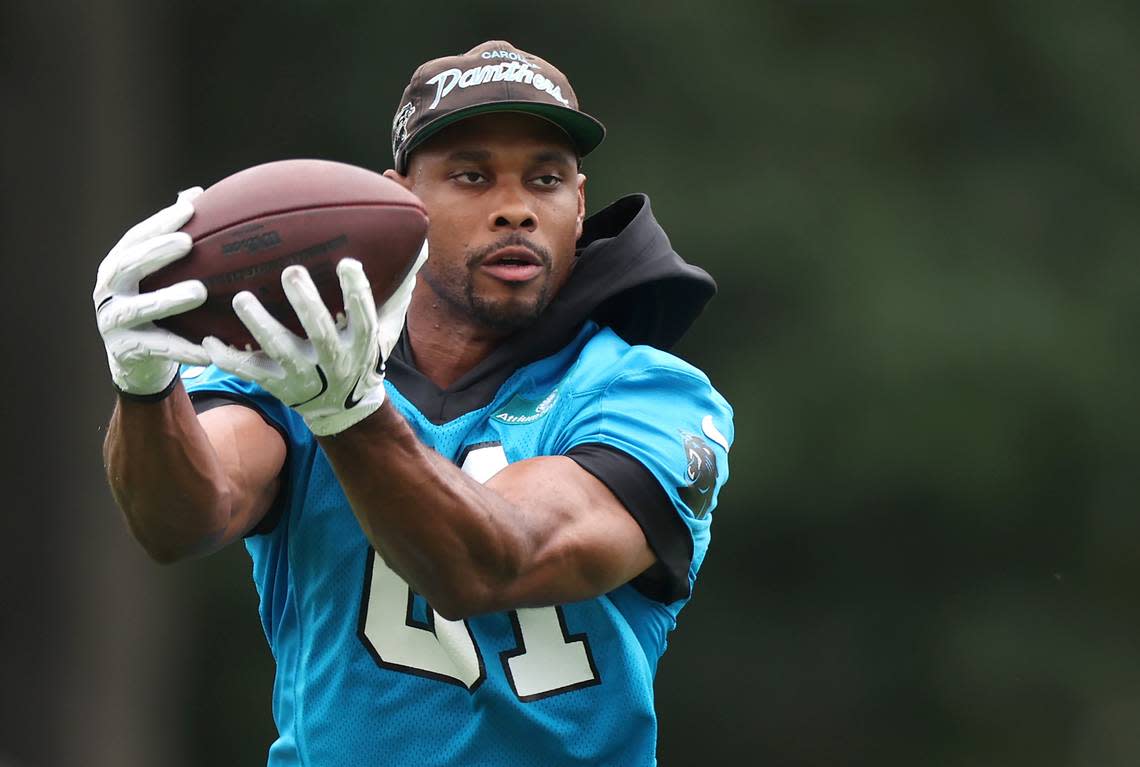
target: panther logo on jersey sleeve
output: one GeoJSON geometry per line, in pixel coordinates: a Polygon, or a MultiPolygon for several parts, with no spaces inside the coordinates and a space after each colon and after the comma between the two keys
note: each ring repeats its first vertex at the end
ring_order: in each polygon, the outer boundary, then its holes
{"type": "Polygon", "coordinates": [[[708,443],[696,435],[683,433],[684,447],[687,463],[686,474],[689,484],[678,488],[681,499],[690,509],[696,518],[702,518],[707,512],[712,502],[718,475],[716,457],[708,443]]]}

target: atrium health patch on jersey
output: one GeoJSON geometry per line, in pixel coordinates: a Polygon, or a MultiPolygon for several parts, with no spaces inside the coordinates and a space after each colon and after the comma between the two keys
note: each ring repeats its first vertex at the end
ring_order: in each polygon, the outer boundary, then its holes
{"type": "Polygon", "coordinates": [[[718,470],[715,454],[707,442],[697,435],[682,432],[683,445],[687,463],[686,474],[690,484],[677,488],[681,498],[698,520],[706,514],[713,499],[713,493],[718,477],[718,470]]]}
{"type": "Polygon", "coordinates": [[[509,401],[503,409],[491,416],[493,420],[510,425],[530,424],[542,418],[550,411],[557,399],[559,390],[555,389],[542,399],[530,399],[517,394],[509,401]]]}

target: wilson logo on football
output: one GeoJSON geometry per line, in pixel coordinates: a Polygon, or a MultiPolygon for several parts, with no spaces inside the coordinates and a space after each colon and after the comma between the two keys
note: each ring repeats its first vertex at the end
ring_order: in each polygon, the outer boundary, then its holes
{"type": "Polygon", "coordinates": [[[223,244],[223,254],[230,255],[244,250],[250,253],[273,247],[281,243],[283,241],[276,230],[267,232],[232,242],[223,244]]]}

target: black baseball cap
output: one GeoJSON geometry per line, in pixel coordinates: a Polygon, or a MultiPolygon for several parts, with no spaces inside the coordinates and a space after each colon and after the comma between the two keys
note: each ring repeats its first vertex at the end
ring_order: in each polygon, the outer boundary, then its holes
{"type": "Polygon", "coordinates": [[[579,110],[576,96],[566,76],[550,63],[505,41],[486,41],[461,55],[433,59],[417,68],[405,90],[392,124],[392,150],[396,171],[406,175],[410,151],[444,128],[463,119],[483,113],[510,111],[532,114],[549,121],[566,132],[581,158],[598,146],[604,138],[605,128],[597,119],[579,110]]]}

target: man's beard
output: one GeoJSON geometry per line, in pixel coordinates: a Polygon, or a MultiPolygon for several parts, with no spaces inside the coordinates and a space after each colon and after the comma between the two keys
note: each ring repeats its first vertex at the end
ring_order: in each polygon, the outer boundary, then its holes
{"type": "Polygon", "coordinates": [[[461,276],[462,286],[462,300],[459,295],[457,280],[447,278],[454,275],[446,275],[442,281],[436,280],[425,273],[425,279],[437,295],[480,325],[498,334],[507,335],[534,324],[550,301],[551,273],[552,260],[549,251],[528,240],[522,234],[514,233],[504,238],[469,254],[465,262],[466,272],[461,276]],[[531,291],[525,298],[521,296],[494,300],[476,294],[473,276],[479,265],[494,252],[509,246],[520,246],[528,248],[540,259],[544,271],[534,280],[519,287],[531,291]]]}
{"type": "Polygon", "coordinates": [[[467,298],[471,316],[480,324],[498,333],[506,334],[513,333],[535,323],[548,303],[549,283],[549,271],[537,278],[540,280],[539,291],[532,301],[511,300],[499,301],[489,301],[475,295],[471,280],[467,285],[467,298]]]}

